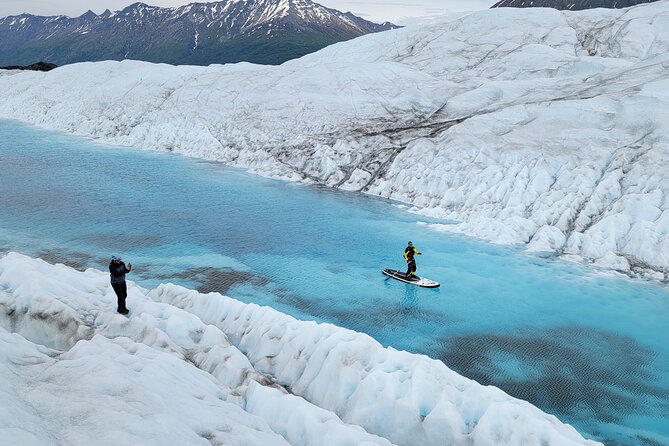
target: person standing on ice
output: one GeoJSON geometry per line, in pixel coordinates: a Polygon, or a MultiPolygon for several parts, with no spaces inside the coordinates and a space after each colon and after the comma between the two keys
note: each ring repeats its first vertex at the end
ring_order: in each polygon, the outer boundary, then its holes
{"type": "Polygon", "coordinates": [[[414,276],[416,271],[415,255],[421,255],[422,253],[416,249],[413,245],[411,241],[409,241],[407,246],[404,251],[404,257],[407,262],[407,267],[406,278],[410,278],[414,276]]]}
{"type": "Polygon", "coordinates": [[[113,254],[109,265],[111,285],[117,296],[117,300],[118,304],[117,308],[117,312],[121,314],[128,314],[129,310],[126,308],[127,288],[125,278],[125,274],[131,271],[132,265],[128,263],[127,267],[120,257],[113,254]]]}

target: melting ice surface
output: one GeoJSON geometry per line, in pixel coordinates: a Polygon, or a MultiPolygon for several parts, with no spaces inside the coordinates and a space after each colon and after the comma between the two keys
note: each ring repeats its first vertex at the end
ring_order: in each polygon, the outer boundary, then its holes
{"type": "Polygon", "coordinates": [[[298,318],[332,323],[372,335],[383,344],[440,359],[451,368],[482,383],[494,385],[553,414],[588,436],[611,444],[640,444],[669,442],[669,331],[669,291],[663,286],[606,275],[560,261],[526,255],[513,248],[496,246],[432,231],[428,222],[382,200],[320,188],[269,180],[213,164],[180,157],[97,145],[85,140],[2,121],[0,125],[0,247],[83,269],[90,267],[105,270],[110,253],[118,253],[136,266],[129,278],[148,288],[167,281],[204,291],[217,291],[243,301],[268,305],[298,318]],[[381,268],[404,268],[401,252],[409,238],[424,253],[418,259],[418,273],[443,283],[440,289],[428,291],[383,278],[381,268]]]}

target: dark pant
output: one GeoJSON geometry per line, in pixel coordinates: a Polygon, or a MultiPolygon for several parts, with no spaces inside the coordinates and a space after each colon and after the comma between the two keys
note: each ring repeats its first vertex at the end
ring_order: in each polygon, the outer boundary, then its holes
{"type": "Polygon", "coordinates": [[[416,264],[415,260],[411,260],[408,262],[408,266],[406,275],[409,276],[413,273],[417,272],[416,271],[416,264]]]}
{"type": "Polygon", "coordinates": [[[118,304],[117,309],[118,312],[126,311],[127,310],[125,302],[127,295],[127,287],[125,282],[120,283],[113,283],[111,284],[117,296],[117,300],[118,304]]]}

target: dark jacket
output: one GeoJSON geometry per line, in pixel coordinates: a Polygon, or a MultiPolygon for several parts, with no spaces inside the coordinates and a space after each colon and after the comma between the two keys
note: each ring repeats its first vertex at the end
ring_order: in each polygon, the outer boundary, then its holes
{"type": "Polygon", "coordinates": [[[112,261],[109,266],[110,274],[110,279],[111,283],[125,283],[125,274],[131,271],[127,268],[124,262],[115,263],[112,261]]]}
{"type": "Polygon", "coordinates": [[[404,252],[404,257],[408,262],[413,261],[414,261],[414,258],[415,254],[421,254],[421,252],[416,249],[417,248],[408,245],[404,252]]]}

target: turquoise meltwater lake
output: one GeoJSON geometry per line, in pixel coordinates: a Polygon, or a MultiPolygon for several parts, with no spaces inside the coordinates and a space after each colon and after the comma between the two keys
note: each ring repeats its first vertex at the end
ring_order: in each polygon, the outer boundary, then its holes
{"type": "Polygon", "coordinates": [[[525,254],[520,248],[497,246],[468,238],[436,232],[426,224],[435,222],[410,214],[397,204],[363,195],[266,179],[216,164],[178,156],[101,145],[88,140],[0,120],[0,250],[17,252],[82,269],[91,267],[106,270],[111,254],[120,254],[135,267],[128,278],[147,288],[168,281],[207,292],[216,291],[240,300],[270,306],[301,319],[328,322],[369,334],[386,346],[427,355],[484,384],[496,385],[515,397],[529,401],[575,427],[586,436],[613,445],[669,445],[669,286],[624,278],[566,262],[525,254]],[[402,252],[409,239],[424,254],[417,257],[418,273],[441,282],[441,288],[428,290],[384,278],[381,268],[405,268],[402,252]]]}

